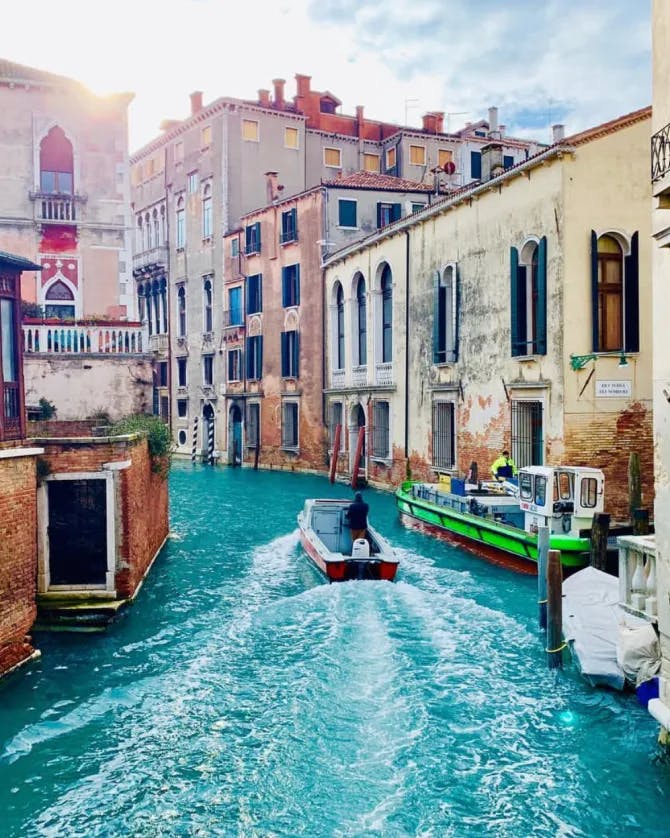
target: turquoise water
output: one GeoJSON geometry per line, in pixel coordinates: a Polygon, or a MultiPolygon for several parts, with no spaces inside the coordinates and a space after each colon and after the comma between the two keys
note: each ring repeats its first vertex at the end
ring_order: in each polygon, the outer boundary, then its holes
{"type": "Polygon", "coordinates": [[[657,750],[657,726],[631,696],[590,689],[569,666],[561,673],[547,671],[536,626],[535,580],[493,566],[458,549],[399,527],[391,496],[367,490],[372,521],[402,553],[397,583],[354,582],[327,586],[298,546],[295,518],[305,496],[350,496],[349,490],[317,477],[176,465],[172,475],[172,538],[156,563],[133,608],[105,634],[38,635],[43,657],[0,688],[0,835],[5,836],[383,836],[601,836],[670,834],[670,761],[657,750]]]}

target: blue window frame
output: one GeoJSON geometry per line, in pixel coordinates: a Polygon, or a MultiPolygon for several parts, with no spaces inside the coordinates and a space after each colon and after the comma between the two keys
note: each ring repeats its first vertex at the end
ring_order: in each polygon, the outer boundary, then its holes
{"type": "Polygon", "coordinates": [[[339,212],[338,223],[340,227],[357,228],[357,203],[355,200],[339,199],[339,212]]]}
{"type": "Polygon", "coordinates": [[[356,288],[357,325],[358,329],[357,339],[358,357],[358,363],[361,367],[367,364],[367,316],[366,293],[366,284],[363,277],[359,276],[356,288]]]}
{"type": "Polygon", "coordinates": [[[242,291],[241,287],[236,287],[228,290],[229,314],[229,325],[243,325],[242,295],[242,291]]]}
{"type": "Polygon", "coordinates": [[[295,264],[282,267],[282,303],[283,307],[296,306],[300,304],[300,264],[295,264]]]}
{"type": "Polygon", "coordinates": [[[246,365],[247,379],[252,380],[260,380],[262,377],[263,355],[263,335],[246,338],[246,365]]]}
{"type": "Polygon", "coordinates": [[[281,243],[285,243],[297,241],[297,211],[295,207],[290,210],[282,213],[282,226],[280,239],[281,243]]]}
{"type": "Polygon", "coordinates": [[[248,255],[258,253],[261,251],[261,226],[259,221],[245,228],[245,253],[248,255]]]}
{"type": "Polygon", "coordinates": [[[252,314],[262,312],[262,274],[250,275],[247,279],[247,314],[252,314]]]}
{"type": "Polygon", "coordinates": [[[286,331],[281,333],[281,373],[283,378],[299,378],[299,334],[296,330],[286,331]]]}
{"type": "Polygon", "coordinates": [[[481,179],[481,152],[475,151],[471,151],[471,177],[478,180],[481,179]]]}

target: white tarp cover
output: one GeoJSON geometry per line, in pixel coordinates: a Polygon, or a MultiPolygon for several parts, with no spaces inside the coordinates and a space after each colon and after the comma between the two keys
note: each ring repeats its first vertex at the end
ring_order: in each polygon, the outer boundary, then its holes
{"type": "Polygon", "coordinates": [[[617,646],[621,626],[636,627],[648,625],[647,621],[624,611],[619,604],[619,586],[617,578],[591,567],[587,567],[571,575],[563,584],[563,604],[562,623],[564,639],[570,644],[570,649],[582,674],[592,685],[604,685],[623,690],[626,675],[617,661],[617,646]]]}

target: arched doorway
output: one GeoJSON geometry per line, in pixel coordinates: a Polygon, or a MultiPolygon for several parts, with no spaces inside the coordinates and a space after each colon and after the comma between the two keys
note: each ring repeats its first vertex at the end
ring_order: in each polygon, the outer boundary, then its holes
{"type": "MultiPolygon", "coordinates": [[[[349,470],[352,474],[354,467],[354,462],[360,429],[366,427],[366,420],[365,411],[360,403],[353,406],[350,414],[349,431],[349,470]]],[[[366,442],[364,438],[360,465],[364,466],[366,455],[366,442]]]]}
{"type": "Polygon", "coordinates": [[[203,458],[205,462],[214,463],[215,437],[215,420],[214,411],[212,405],[208,403],[203,406],[203,439],[205,450],[205,454],[203,458]]]}
{"type": "Polygon", "coordinates": [[[242,464],[242,412],[238,404],[233,404],[230,409],[229,414],[228,453],[228,461],[230,465],[239,466],[242,464]]]}

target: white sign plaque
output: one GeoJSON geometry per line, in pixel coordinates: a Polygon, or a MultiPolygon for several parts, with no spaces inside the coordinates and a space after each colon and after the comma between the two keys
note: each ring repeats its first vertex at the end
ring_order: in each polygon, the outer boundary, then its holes
{"type": "Polygon", "coordinates": [[[596,397],[605,398],[630,398],[632,395],[632,382],[629,380],[596,380],[596,389],[595,393],[596,397]]]}

